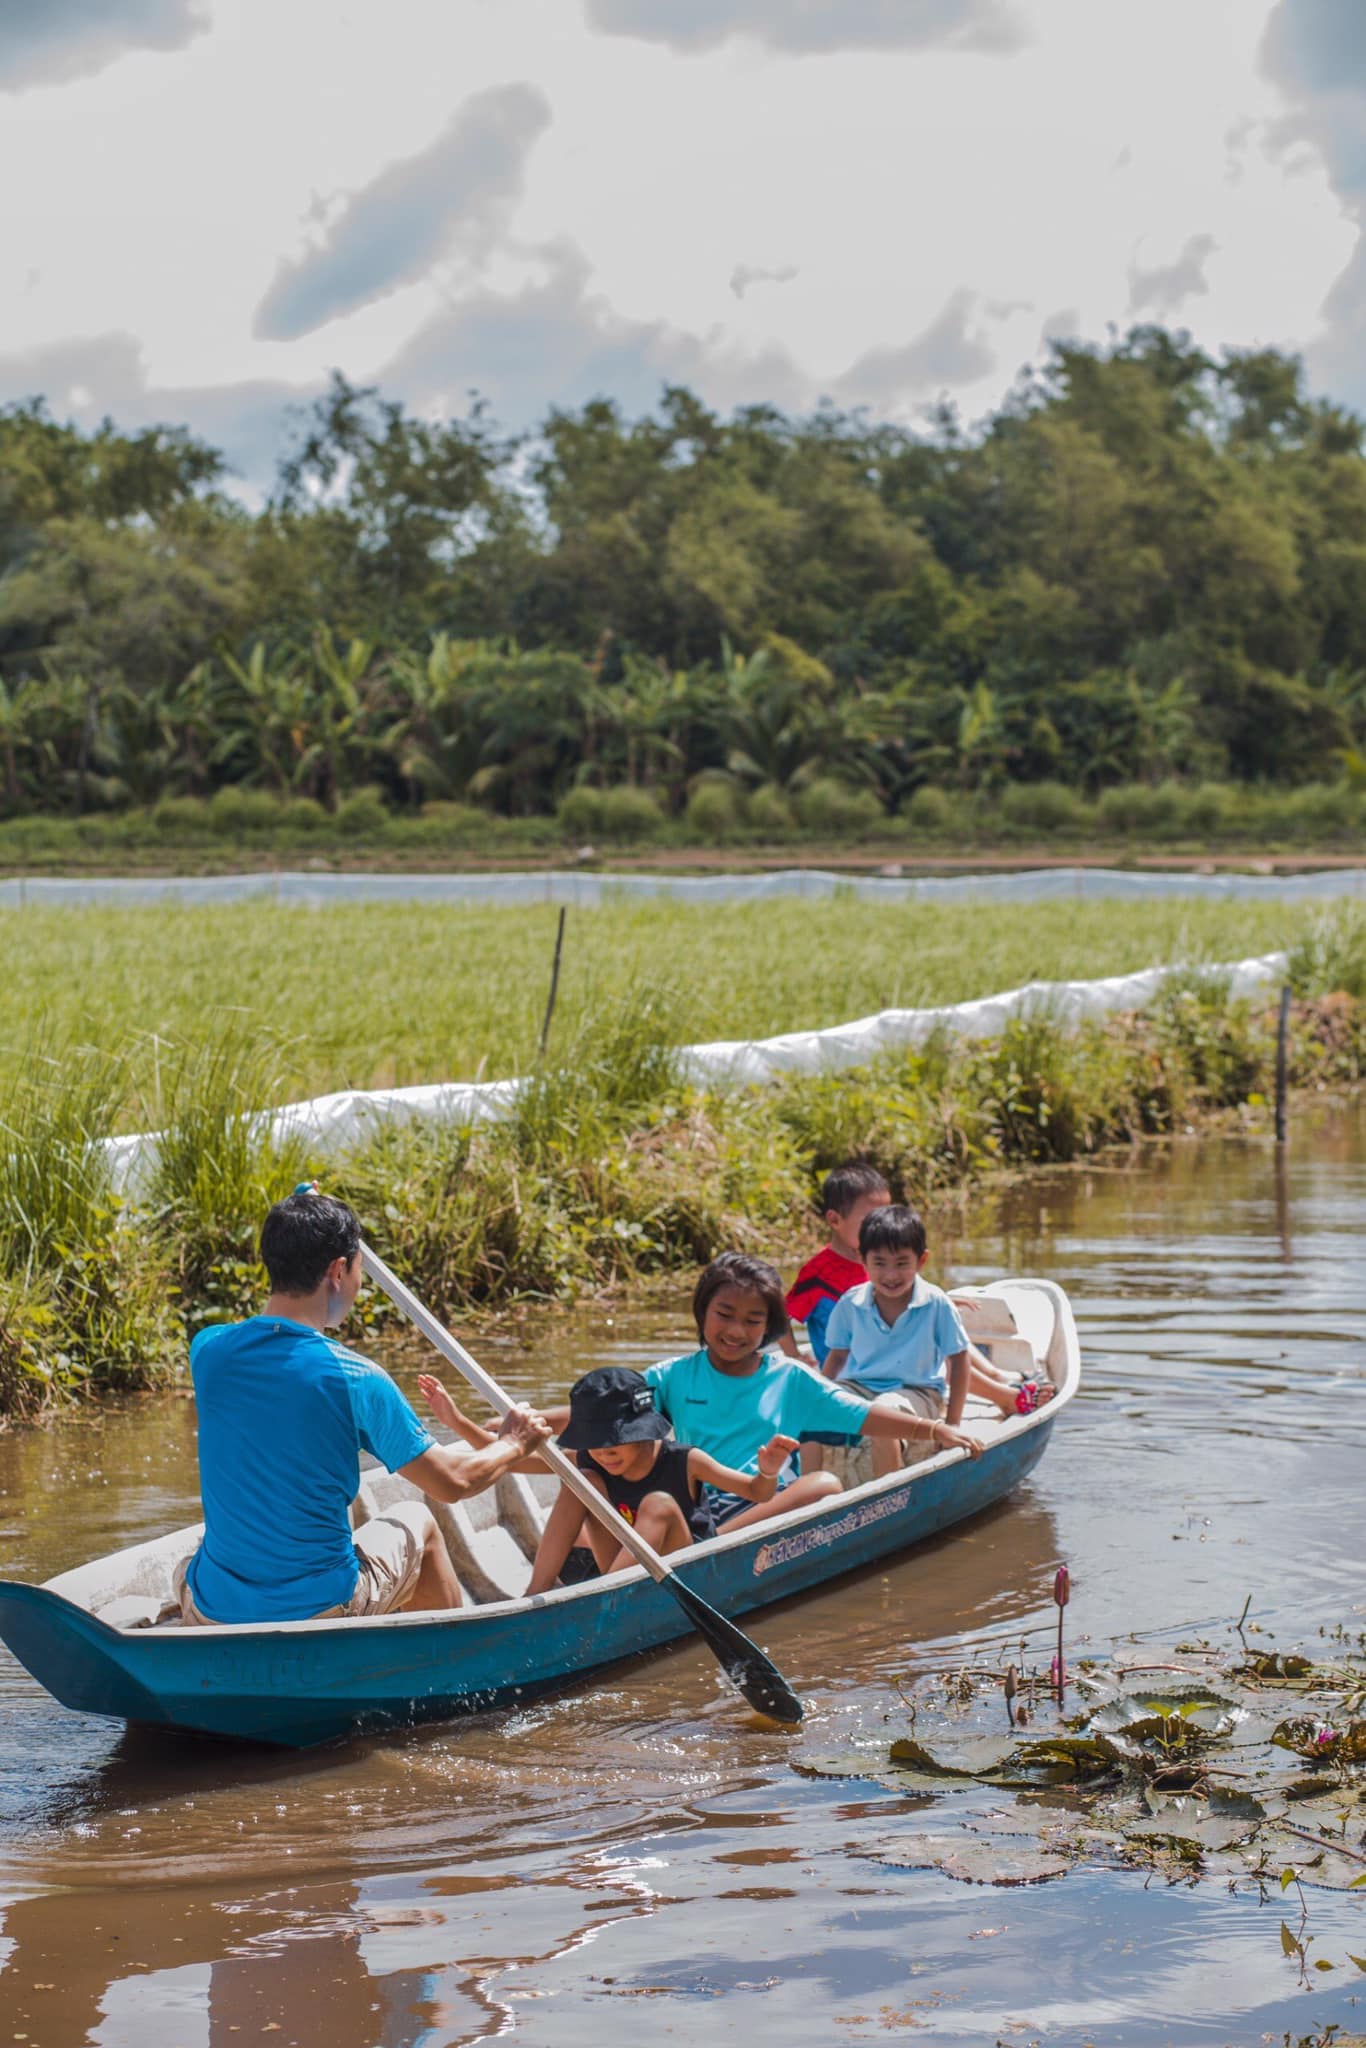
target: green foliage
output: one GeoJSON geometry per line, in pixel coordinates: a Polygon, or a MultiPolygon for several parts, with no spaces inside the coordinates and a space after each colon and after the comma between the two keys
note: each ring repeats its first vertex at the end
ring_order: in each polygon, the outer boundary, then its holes
{"type": "Polygon", "coordinates": [[[116,1057],[73,1043],[31,1044],[15,1064],[0,1093],[0,1369],[21,1409],[35,1405],[37,1389],[52,1398],[85,1384],[100,1389],[150,1385],[165,1371],[173,1344],[170,1290],[164,1266],[114,1191],[108,1142],[126,1092],[125,1069],[116,1057]]]}
{"type": "Polygon", "coordinates": [[[1318,911],[1289,952],[1287,977],[1296,994],[1306,998],[1342,992],[1359,999],[1366,996],[1366,905],[1349,903],[1318,911]]]}
{"type": "Polygon", "coordinates": [[[762,784],[750,794],[746,806],[746,820],[756,834],[766,837],[786,837],[794,831],[795,821],[792,807],[780,789],[770,783],[762,784]]]}
{"type": "MultiPolygon", "coordinates": [[[[1366,740],[1366,466],[1360,421],[1306,392],[1300,362],[1271,350],[1209,358],[1184,335],[1141,326],[1102,349],[1059,342],[973,436],[947,415],[915,433],[858,413],[792,418],[763,405],[723,418],[678,387],[636,421],[605,400],[550,414],[522,439],[501,435],[477,402],[463,418],[430,421],[341,378],[298,421],[270,503],[253,513],[224,496],[222,458],[179,431],[59,426],[39,405],[0,408],[0,816],[105,814],[239,785],[336,807],[372,787],[393,812],[456,800],[515,818],[548,818],[577,783],[648,791],[676,819],[708,770],[792,800],[831,777],[935,833],[942,815],[907,808],[922,789],[959,791],[1009,831],[1206,837],[1232,827],[1211,785],[1319,794],[1261,822],[1295,842],[1359,833],[1366,740]],[[1102,800],[1098,818],[1058,794],[1102,800]]],[[[777,804],[765,798],[755,830],[782,829],[777,804]]]]}
{"type": "Polygon", "coordinates": [[[285,808],[278,800],[263,791],[228,786],[217,791],[207,806],[209,829],[217,835],[234,841],[251,832],[269,831],[285,821],[285,808]]]}
{"type": "MultiPolygon", "coordinates": [[[[738,785],[732,777],[707,775],[700,779],[689,796],[685,812],[685,822],[689,835],[704,844],[723,842],[733,836],[747,807],[738,785]]],[[[774,813],[761,805],[757,822],[774,813]]],[[[767,785],[759,794],[773,794],[767,785]]],[[[786,812],[780,797],[777,804],[786,812]]]]}
{"type": "Polygon", "coordinates": [[[924,784],[913,793],[903,808],[902,815],[913,832],[929,837],[947,836],[953,826],[956,814],[960,814],[966,807],[960,804],[956,806],[946,791],[932,784],[924,784]]]}
{"type": "Polygon", "coordinates": [[[659,805],[648,791],[628,785],[606,789],[602,794],[601,829],[604,838],[627,843],[635,843],[656,838],[663,828],[664,820],[659,805]]]}
{"type": "Polygon", "coordinates": [[[590,840],[602,835],[604,819],[603,791],[587,785],[580,785],[571,789],[560,799],[556,813],[557,821],[565,836],[572,839],[590,840]]]}
{"type": "Polygon", "coordinates": [[[50,1286],[37,1274],[18,1275],[0,1272],[0,1427],[5,1419],[29,1420],[43,1412],[63,1389],[62,1361],[53,1355],[59,1325],[52,1303],[50,1286]]]}
{"type": "Polygon", "coordinates": [[[302,1180],[313,1177],[314,1164],[305,1132],[273,1133],[268,1111],[298,1093],[285,1046],[255,1031],[245,1020],[229,1015],[217,1032],[196,1042],[158,1048],[155,1097],[142,1104],[141,1120],[157,1133],[155,1169],[145,1196],[176,1272],[190,1324],[208,1315],[242,1311],[259,1290],[261,1275],[255,1248],[262,1215],[302,1180]]]}
{"type": "Polygon", "coordinates": [[[810,783],[800,791],[795,805],[801,824],[812,832],[833,837],[854,837],[870,832],[883,822],[883,808],[871,790],[855,790],[836,780],[823,777],[810,783]]]}
{"type": "Polygon", "coordinates": [[[1090,810],[1076,791],[1058,782],[1047,781],[1010,785],[1002,792],[998,814],[1005,825],[1026,832],[1047,836],[1081,832],[1091,823],[1090,810]]]}
{"type": "Polygon", "coordinates": [[[357,840],[372,839],[385,831],[389,821],[389,814],[379,790],[372,787],[365,787],[344,798],[338,807],[336,817],[338,831],[346,837],[357,840]]]}

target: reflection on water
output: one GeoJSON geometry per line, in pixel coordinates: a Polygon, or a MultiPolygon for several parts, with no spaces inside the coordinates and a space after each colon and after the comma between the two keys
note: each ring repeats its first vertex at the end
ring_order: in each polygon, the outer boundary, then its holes
{"type": "MultiPolygon", "coordinates": [[[[1245,1604],[1283,1646],[1343,1620],[1366,1630],[1362,1490],[1366,1119],[1351,1113],[1299,1134],[1282,1175],[1261,1143],[1213,1142],[1014,1189],[988,1215],[944,1222],[936,1261],[962,1280],[1008,1270],[1050,1273],[1071,1292],[1084,1333],[1086,1382],[1041,1467],[1016,1499],[914,1555],[753,1619],[754,1630],[807,1700],[810,1718],[796,1737],[758,1731],[723,1689],[708,1654],[683,1645],[531,1709],[293,1757],[119,1730],[66,1714],[0,1658],[0,2038],[112,2048],[225,2048],[247,2036],[358,2048],[513,2039],[548,2048],[628,2036],[820,2044],[884,2041],[1241,2042],[1363,2022],[1336,1981],[1304,1994],[1278,1942],[1279,1902],[1089,1870],[1028,1891],[978,1888],[872,1861],[861,1851],[912,1822],[924,1799],[794,1772],[800,1757],[863,1748],[876,1758],[906,1723],[898,1679],[956,1655],[964,1633],[1043,1641],[1058,1558],[1073,1567],[1072,1639],[1102,1651],[1130,1632],[1173,1643],[1182,1624],[1226,1625],[1245,1604]]],[[[179,1398],[0,1443],[0,1566],[36,1578],[195,1514],[191,1408],[179,1398]]],[[[682,1289],[678,1310],[585,1320],[575,1339],[488,1346],[519,1391],[549,1396],[592,1361],[639,1362],[688,1341],[682,1289]]],[[[1366,1898],[1313,1894],[1319,1954],[1366,1953],[1366,1898]]]]}

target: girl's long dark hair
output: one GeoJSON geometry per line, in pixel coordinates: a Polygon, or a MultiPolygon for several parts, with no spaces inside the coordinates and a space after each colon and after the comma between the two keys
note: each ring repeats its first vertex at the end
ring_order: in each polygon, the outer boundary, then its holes
{"type": "Polygon", "coordinates": [[[703,1328],[706,1311],[714,1297],[723,1287],[730,1286],[756,1292],[763,1298],[768,1311],[763,1343],[768,1344],[778,1341],[791,1328],[784,1302],[783,1282],[776,1269],[768,1262],[741,1252],[726,1252],[715,1258],[702,1273],[695,1288],[692,1307],[700,1341],[704,1341],[703,1328]]]}

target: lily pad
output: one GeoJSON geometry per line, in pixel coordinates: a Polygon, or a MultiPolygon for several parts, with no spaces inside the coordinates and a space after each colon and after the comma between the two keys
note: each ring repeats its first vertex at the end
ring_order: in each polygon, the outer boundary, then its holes
{"type": "Polygon", "coordinates": [[[887,1867],[901,1869],[937,1868],[949,1877],[968,1883],[1010,1886],[1040,1883],[1066,1874],[1076,1860],[1073,1856],[1027,1837],[913,1834],[886,1837],[866,1845],[853,1845],[855,1852],[887,1867]]]}
{"type": "Polygon", "coordinates": [[[912,1766],[931,1775],[965,1778],[992,1778],[1003,1770],[1016,1751],[1016,1738],[1011,1735],[973,1735],[959,1741],[947,1736],[937,1739],[933,1748],[914,1736],[897,1739],[890,1746],[890,1758],[893,1763],[912,1766]]]}
{"type": "Polygon", "coordinates": [[[1262,1803],[1248,1795],[1214,1790],[1207,1797],[1181,1793],[1171,1794],[1150,1791],[1144,1794],[1150,1817],[1125,1830],[1131,1839],[1157,1836],[1192,1844],[1201,1851],[1229,1848],[1252,1837],[1266,1817],[1262,1803]]]}
{"type": "Polygon", "coordinates": [[[1315,1668],[1310,1660],[1300,1655],[1267,1652],[1254,1654],[1241,1669],[1247,1676],[1257,1680],[1304,1680],[1313,1676],[1315,1668]]]}

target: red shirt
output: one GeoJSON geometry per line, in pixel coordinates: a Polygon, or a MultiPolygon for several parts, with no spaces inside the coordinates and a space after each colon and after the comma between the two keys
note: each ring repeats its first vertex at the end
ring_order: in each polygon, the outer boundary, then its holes
{"type": "Polygon", "coordinates": [[[852,1287],[862,1284],[868,1277],[862,1262],[848,1258],[826,1245],[803,1265],[785,1299],[785,1305],[789,1315],[794,1321],[809,1323],[811,1310],[823,1301],[830,1306],[852,1287]]]}

